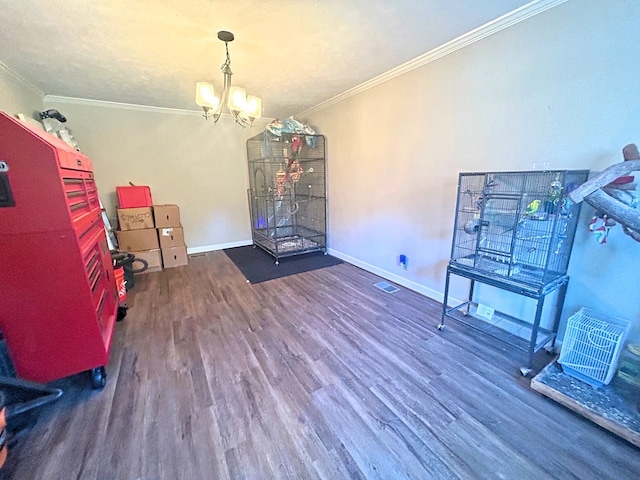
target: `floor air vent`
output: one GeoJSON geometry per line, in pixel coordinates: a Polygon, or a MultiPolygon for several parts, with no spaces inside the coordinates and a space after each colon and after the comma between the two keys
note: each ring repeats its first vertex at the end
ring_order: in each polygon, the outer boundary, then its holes
{"type": "Polygon", "coordinates": [[[375,284],[373,285],[376,287],[388,293],[394,293],[400,290],[396,287],[395,286],[388,283],[389,282],[382,281],[375,284]]]}
{"type": "Polygon", "coordinates": [[[189,256],[190,258],[203,257],[207,256],[207,253],[205,252],[201,252],[203,253],[198,253],[190,254],[189,256]]]}

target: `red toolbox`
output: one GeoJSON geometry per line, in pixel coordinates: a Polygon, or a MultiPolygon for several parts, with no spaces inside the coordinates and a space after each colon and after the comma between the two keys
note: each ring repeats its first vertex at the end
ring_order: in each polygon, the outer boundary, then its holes
{"type": "Polygon", "coordinates": [[[0,326],[18,376],[35,382],[47,382],[88,370],[95,389],[104,386],[114,325],[118,311],[118,295],[91,163],[89,159],[56,137],[0,112],[0,162],[3,166],[0,177],[0,280],[4,293],[0,297],[0,326]]]}
{"type": "Polygon", "coordinates": [[[153,205],[151,197],[150,187],[146,186],[135,186],[117,186],[116,189],[118,199],[119,209],[129,208],[150,207],[153,205]]]}

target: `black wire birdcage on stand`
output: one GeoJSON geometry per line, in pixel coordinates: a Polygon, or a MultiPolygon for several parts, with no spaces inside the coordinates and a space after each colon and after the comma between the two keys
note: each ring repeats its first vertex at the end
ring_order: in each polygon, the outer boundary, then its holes
{"type": "Polygon", "coordinates": [[[439,329],[443,329],[445,317],[453,318],[467,325],[492,335],[529,353],[528,365],[520,370],[525,375],[529,373],[534,353],[554,342],[569,278],[567,271],[581,205],[570,202],[567,194],[588,179],[588,170],[556,170],[548,171],[464,173],[459,174],[458,192],[451,257],[447,268],[442,317],[439,329]],[[474,299],[476,282],[511,292],[536,300],[536,310],[533,323],[485,307],[474,299]],[[447,305],[451,274],[471,280],[467,300],[452,308],[447,305]],[[554,318],[550,327],[545,329],[540,326],[545,299],[550,293],[557,292],[554,318]]]}

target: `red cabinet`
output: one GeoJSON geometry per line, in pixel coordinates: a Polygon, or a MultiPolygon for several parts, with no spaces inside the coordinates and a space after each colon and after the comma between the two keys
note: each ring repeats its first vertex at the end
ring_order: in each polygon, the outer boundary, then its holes
{"type": "Polygon", "coordinates": [[[94,386],[104,385],[104,366],[108,361],[112,335],[118,308],[118,298],[110,254],[106,240],[91,162],[87,157],[53,136],[0,112],[0,327],[19,377],[39,382],[46,382],[88,370],[92,371],[94,386]]]}

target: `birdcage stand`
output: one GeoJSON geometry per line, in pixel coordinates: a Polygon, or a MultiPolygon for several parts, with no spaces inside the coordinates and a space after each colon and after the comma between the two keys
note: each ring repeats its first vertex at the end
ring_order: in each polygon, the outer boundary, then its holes
{"type": "Polygon", "coordinates": [[[569,278],[567,275],[561,276],[550,282],[537,287],[512,281],[505,280],[481,274],[474,270],[450,264],[447,269],[441,321],[438,326],[438,330],[443,330],[446,316],[465,325],[524,351],[528,354],[527,365],[520,368],[521,375],[526,376],[531,372],[534,355],[547,345],[549,352],[553,350],[569,278]],[[476,282],[484,284],[518,294],[536,300],[536,310],[532,323],[499,311],[494,311],[489,320],[481,315],[478,308],[480,304],[474,300],[474,293],[476,282]],[[450,280],[452,274],[470,280],[467,300],[453,307],[448,307],[450,280]],[[542,319],[543,310],[547,296],[556,291],[555,310],[551,329],[542,328],[540,324],[542,319]]]}

